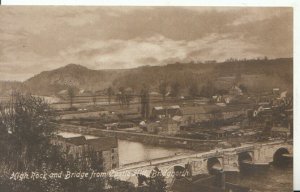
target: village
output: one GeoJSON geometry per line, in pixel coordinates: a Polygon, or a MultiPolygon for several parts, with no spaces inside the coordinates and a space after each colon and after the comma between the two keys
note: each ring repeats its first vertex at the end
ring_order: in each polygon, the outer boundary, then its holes
{"type": "MultiPolygon", "coordinates": [[[[96,97],[82,91],[81,95],[72,98],[67,94],[63,96],[65,103],[59,103],[60,106],[67,105],[66,109],[56,108],[58,115],[55,121],[59,126],[59,131],[52,144],[62,146],[69,159],[81,159],[90,164],[93,158],[99,159],[102,168],[106,171],[116,170],[139,164],[138,159],[129,164],[123,164],[120,150],[125,150],[119,145],[120,139],[140,143],[144,145],[165,147],[169,149],[183,148],[194,151],[201,152],[218,149],[224,150],[243,146],[247,143],[260,143],[276,141],[289,141],[293,135],[293,111],[292,96],[288,91],[276,88],[257,94],[244,92],[238,85],[232,84],[226,94],[218,94],[210,97],[188,96],[179,95],[174,98],[169,91],[164,95],[154,91],[144,90],[138,95],[130,95],[130,89],[118,92],[110,97],[107,91],[96,97]],[[93,150],[95,154],[91,154],[93,150]]],[[[236,191],[248,191],[247,188],[238,185],[226,184],[226,188],[236,191]]],[[[285,159],[290,157],[287,151],[281,151],[278,157],[286,164],[290,164],[285,159]]],[[[211,179],[221,183],[222,177],[218,176],[220,172],[213,172],[214,177],[203,177],[202,180],[211,179]]],[[[180,188],[181,184],[172,184],[173,191],[180,191],[176,186],[180,188]]],[[[243,160],[247,164],[250,157],[246,155],[243,160]]],[[[58,104],[53,103],[51,107],[55,108],[58,104]]],[[[262,169],[266,169],[259,165],[254,165],[262,169]]],[[[175,153],[174,157],[182,155],[175,153]]]]}
{"type": "MultiPolygon", "coordinates": [[[[122,133],[122,138],[149,144],[156,143],[143,138],[147,136],[169,137],[207,141],[216,141],[217,144],[211,144],[211,148],[219,147],[224,148],[236,147],[246,142],[260,142],[281,139],[286,140],[293,137],[293,127],[292,123],[293,119],[292,99],[291,94],[284,90],[278,88],[274,88],[263,93],[256,94],[244,92],[238,85],[233,84],[229,89],[227,94],[220,94],[209,97],[197,97],[184,96],[172,97],[168,91],[163,97],[157,92],[145,92],[139,95],[130,95],[130,88],[126,98],[130,98],[130,102],[122,102],[122,95],[127,95],[120,92],[114,95],[115,99],[104,92],[103,94],[96,97],[82,91],[81,95],[72,98],[65,92],[65,109],[57,108],[59,116],[57,117],[56,122],[65,126],[80,126],[88,129],[101,130],[106,131],[111,133],[118,132],[122,133]],[[136,136],[131,134],[143,134],[143,137],[136,136]]],[[[108,170],[118,167],[118,154],[113,154],[113,151],[117,151],[117,142],[115,138],[107,138],[103,137],[103,132],[101,138],[85,137],[81,135],[66,136],[63,133],[59,134],[60,140],[64,138],[66,142],[77,146],[85,145],[87,146],[98,145],[93,147],[108,157],[103,159],[113,159],[106,166],[108,170]]],[[[74,157],[78,158],[80,154],[80,150],[75,150],[74,152],[70,152],[74,157]]],[[[181,147],[183,146],[175,143],[167,142],[169,147],[181,147]]],[[[51,107],[62,106],[64,103],[53,103],[51,107]]],[[[199,150],[201,149],[194,146],[186,146],[186,148],[199,150]]]]}
{"type": "MultiPolygon", "coordinates": [[[[204,97],[189,98],[181,97],[177,99],[167,97],[165,100],[160,99],[159,93],[154,92],[150,92],[146,101],[137,96],[133,98],[130,105],[120,105],[116,102],[109,104],[94,104],[91,100],[89,105],[82,106],[78,108],[74,107],[74,111],[61,111],[57,121],[70,124],[81,125],[100,129],[113,130],[120,130],[130,132],[145,133],[161,135],[181,137],[195,139],[218,139],[230,142],[237,138],[253,140],[271,137],[276,137],[287,138],[292,136],[292,98],[289,93],[278,88],[269,91],[258,95],[251,95],[242,92],[240,88],[236,86],[232,86],[227,95],[215,95],[210,98],[204,97]]],[[[85,98],[82,95],[80,99],[85,98]]],[[[89,101],[85,101],[84,104],[89,101]]]]}

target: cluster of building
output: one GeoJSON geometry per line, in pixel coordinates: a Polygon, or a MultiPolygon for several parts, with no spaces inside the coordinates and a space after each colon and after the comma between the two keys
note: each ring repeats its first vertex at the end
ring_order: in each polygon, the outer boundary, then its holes
{"type": "Polygon", "coordinates": [[[157,107],[153,107],[151,117],[152,121],[148,122],[147,131],[152,133],[156,132],[171,134],[175,134],[184,129],[195,125],[199,126],[202,122],[205,125],[212,122],[214,123],[218,121],[231,119],[236,118],[240,116],[246,116],[248,112],[247,108],[239,106],[233,106],[221,107],[217,105],[188,106],[181,107],[177,105],[173,106],[163,107],[161,106],[157,107]]]}
{"type": "Polygon", "coordinates": [[[277,88],[275,88],[270,92],[262,97],[262,95],[244,95],[240,88],[234,85],[230,90],[230,94],[221,96],[219,95],[213,96],[210,102],[202,99],[198,103],[199,98],[194,100],[198,102],[186,103],[180,105],[158,106],[153,106],[149,120],[140,122],[140,126],[143,130],[150,133],[170,135],[176,135],[191,128],[195,127],[201,132],[191,132],[191,136],[194,136],[198,134],[203,136],[208,135],[209,138],[219,139],[237,136],[252,136],[265,131],[266,127],[269,127],[268,134],[272,137],[281,137],[285,138],[290,136],[292,131],[292,98],[287,96],[287,91],[282,92],[277,88]],[[235,100],[239,100],[239,103],[231,103],[235,100]]]}

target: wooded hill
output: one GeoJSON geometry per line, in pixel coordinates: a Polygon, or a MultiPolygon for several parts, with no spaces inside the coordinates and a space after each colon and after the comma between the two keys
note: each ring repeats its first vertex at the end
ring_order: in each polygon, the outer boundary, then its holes
{"type": "MultiPolygon", "coordinates": [[[[194,85],[199,93],[205,86],[214,87],[217,89],[229,89],[234,83],[245,86],[248,91],[258,91],[269,90],[275,87],[287,90],[292,90],[293,82],[293,58],[280,58],[278,59],[260,59],[232,61],[217,63],[177,63],[160,66],[146,66],[130,69],[108,70],[92,70],[77,64],[70,64],[60,68],[50,71],[45,71],[27,80],[20,86],[34,94],[41,95],[55,95],[71,86],[79,90],[83,90],[93,92],[107,89],[108,87],[112,87],[116,91],[121,87],[126,88],[130,88],[137,93],[145,86],[149,87],[151,91],[159,92],[159,86],[161,82],[165,82],[169,90],[173,83],[177,83],[180,88],[180,92],[184,95],[188,94],[190,87],[194,85]]],[[[5,90],[9,89],[6,83],[5,90]]]]}

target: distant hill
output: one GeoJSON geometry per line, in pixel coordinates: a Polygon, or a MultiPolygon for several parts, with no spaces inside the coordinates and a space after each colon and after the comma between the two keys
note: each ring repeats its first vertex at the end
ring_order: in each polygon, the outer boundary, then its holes
{"type": "Polygon", "coordinates": [[[122,70],[92,70],[77,64],[70,64],[63,67],[50,71],[45,71],[25,81],[24,83],[32,93],[40,95],[50,95],[55,94],[61,91],[66,89],[70,86],[76,87],[76,88],[85,90],[89,90],[91,91],[104,89],[110,86],[110,82],[114,80],[122,70]]]}
{"type": "Polygon", "coordinates": [[[200,91],[203,86],[208,84],[217,87],[227,89],[232,83],[236,82],[245,86],[250,90],[256,91],[270,89],[273,87],[278,87],[284,89],[292,89],[293,58],[282,58],[284,59],[264,60],[232,61],[228,62],[203,64],[201,63],[178,63],[161,66],[145,66],[137,68],[122,70],[92,70],[77,64],[70,64],[60,68],[50,71],[45,71],[25,81],[23,86],[33,94],[42,95],[54,95],[66,89],[71,85],[75,87],[79,90],[84,90],[92,92],[105,89],[111,86],[116,90],[120,87],[129,87],[138,92],[144,85],[149,86],[151,90],[158,91],[159,81],[166,81],[169,86],[176,81],[180,84],[182,93],[188,92],[188,89],[192,83],[196,84],[200,91]]]}
{"type": "Polygon", "coordinates": [[[238,84],[242,84],[247,87],[249,91],[256,91],[269,90],[275,87],[292,90],[293,82],[293,58],[282,58],[284,59],[264,60],[258,60],[236,61],[217,63],[204,64],[200,63],[182,63],[170,64],[165,66],[143,67],[137,68],[132,70],[128,73],[114,80],[114,87],[130,87],[138,91],[144,83],[147,85],[153,90],[157,91],[160,81],[166,81],[170,85],[175,82],[179,83],[181,88],[181,92],[186,93],[192,84],[196,84],[200,90],[207,85],[216,87],[218,89],[229,89],[234,83],[238,84]]]}

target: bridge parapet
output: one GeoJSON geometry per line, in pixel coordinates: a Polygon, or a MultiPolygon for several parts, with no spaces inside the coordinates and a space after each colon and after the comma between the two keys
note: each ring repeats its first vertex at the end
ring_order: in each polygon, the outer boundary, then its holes
{"type": "Polygon", "coordinates": [[[269,163],[273,162],[274,156],[276,152],[277,151],[282,148],[282,149],[286,149],[291,155],[293,152],[293,145],[290,144],[290,142],[282,141],[273,141],[275,142],[264,143],[256,145],[254,156],[255,162],[269,163]]]}

